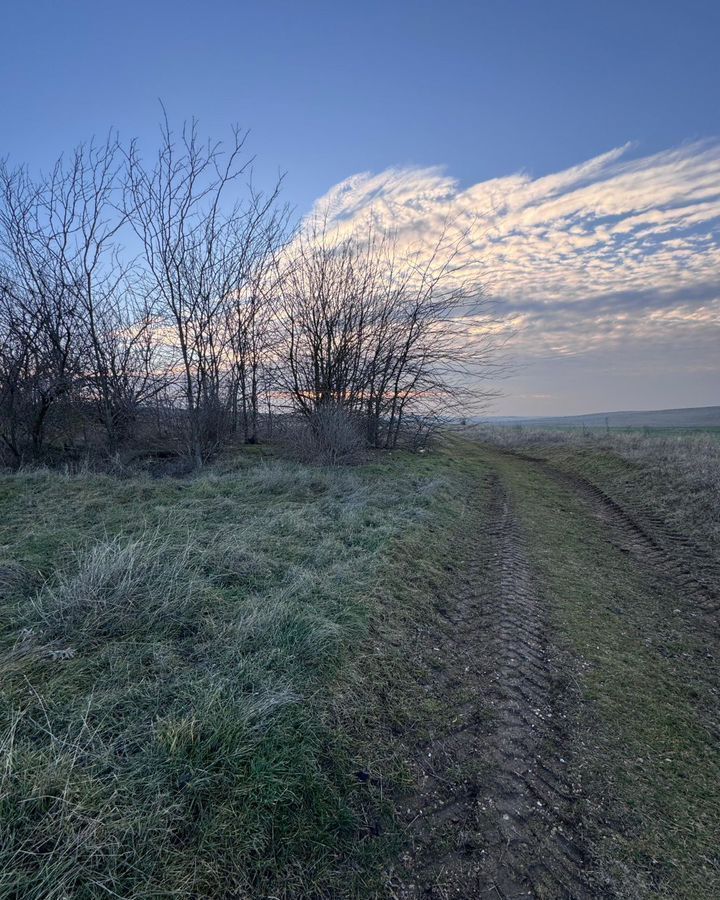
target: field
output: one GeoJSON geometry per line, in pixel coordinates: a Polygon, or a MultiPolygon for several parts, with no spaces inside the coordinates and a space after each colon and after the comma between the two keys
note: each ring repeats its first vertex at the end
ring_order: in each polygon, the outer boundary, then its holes
{"type": "Polygon", "coordinates": [[[656,432],[661,428],[676,436],[682,432],[697,431],[720,434],[720,406],[707,406],[705,407],[656,410],[648,411],[619,411],[594,413],[581,415],[537,418],[527,417],[495,418],[487,420],[488,424],[511,425],[540,430],[559,428],[568,429],[605,430],[642,430],[656,432]]]}
{"type": "Polygon", "coordinates": [[[714,437],[469,428],[421,454],[385,453],[359,466],[324,468],[284,460],[264,446],[228,453],[198,474],[182,478],[29,470],[0,475],[0,600],[2,604],[2,732],[0,739],[0,898],[121,898],[604,897],[714,898],[720,894],[717,624],[720,576],[720,446],[714,437]]]}

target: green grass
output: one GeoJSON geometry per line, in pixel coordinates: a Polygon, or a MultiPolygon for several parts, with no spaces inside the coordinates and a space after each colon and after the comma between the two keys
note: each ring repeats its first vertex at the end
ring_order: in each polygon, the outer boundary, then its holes
{"type": "Polygon", "coordinates": [[[394,834],[376,826],[391,814],[381,792],[355,776],[372,755],[358,722],[372,720],[370,674],[382,671],[373,656],[369,619],[402,602],[410,565],[439,555],[442,542],[427,541],[434,530],[444,532],[460,493],[440,474],[447,464],[436,458],[400,457],[352,470],[325,470],[242,456],[216,470],[186,481],[30,472],[0,477],[0,598],[3,607],[2,712],[5,724],[0,742],[0,896],[17,898],[359,896],[374,890],[394,834]]]}

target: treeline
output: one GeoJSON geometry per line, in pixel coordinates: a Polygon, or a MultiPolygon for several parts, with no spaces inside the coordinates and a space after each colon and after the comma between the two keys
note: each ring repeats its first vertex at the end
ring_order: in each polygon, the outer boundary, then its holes
{"type": "Polygon", "coordinates": [[[304,423],[294,434],[317,452],[336,456],[359,444],[392,449],[407,433],[449,414],[474,391],[468,374],[487,374],[492,360],[491,331],[467,344],[464,323],[485,303],[463,283],[461,258],[470,237],[443,231],[439,241],[422,252],[402,250],[398,239],[371,228],[343,239],[319,219],[293,226],[280,197],[281,180],[267,193],[254,188],[245,134],[235,130],[229,147],[200,140],[195,122],[175,136],[165,121],[158,150],[147,160],[135,141],[123,146],[116,138],[80,146],[68,159],[61,158],[46,177],[33,178],[26,168],[0,164],[0,440],[4,462],[17,464],[77,448],[115,454],[125,448],[160,442],[198,466],[230,440],[256,441],[266,435],[272,419],[304,423]]]}

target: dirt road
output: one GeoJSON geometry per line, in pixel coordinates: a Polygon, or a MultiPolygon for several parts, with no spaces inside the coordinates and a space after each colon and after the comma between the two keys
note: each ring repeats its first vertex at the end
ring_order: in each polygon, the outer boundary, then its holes
{"type": "Polygon", "coordinates": [[[438,703],[455,711],[450,723],[416,746],[412,767],[416,777],[414,789],[401,799],[409,847],[394,876],[391,892],[396,897],[585,898],[619,896],[715,896],[719,866],[712,839],[713,799],[706,791],[718,772],[711,748],[717,720],[717,670],[707,663],[714,653],[708,618],[717,611],[717,599],[707,562],[696,559],[687,543],[666,533],[658,520],[649,529],[599,488],[540,459],[478,449],[478,493],[467,501],[461,561],[448,576],[447,589],[437,597],[438,628],[427,631],[417,651],[432,674],[424,688],[438,703]],[[697,854],[698,886],[674,880],[687,855],[697,854]],[[686,777],[696,758],[702,771],[686,777]],[[667,697],[667,685],[675,685],[676,695],[667,697]]]}

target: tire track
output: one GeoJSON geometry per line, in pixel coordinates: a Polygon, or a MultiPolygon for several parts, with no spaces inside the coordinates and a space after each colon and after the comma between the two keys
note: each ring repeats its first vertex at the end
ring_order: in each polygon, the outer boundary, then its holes
{"type": "Polygon", "coordinates": [[[590,886],[587,855],[578,834],[580,788],[569,776],[567,686],[560,674],[562,662],[550,641],[546,612],[531,574],[520,527],[501,482],[494,476],[487,515],[490,523],[469,542],[467,565],[458,591],[443,604],[444,627],[434,638],[433,654],[442,653],[447,662],[429,689],[440,702],[458,705],[455,723],[424,746],[417,760],[418,778],[417,793],[405,806],[411,849],[404,859],[405,873],[393,896],[400,897],[588,898],[602,896],[590,886]],[[469,689],[472,701],[463,700],[469,689]]]}
{"type": "Polygon", "coordinates": [[[693,616],[698,610],[709,623],[717,626],[717,614],[720,610],[720,570],[714,557],[690,537],[667,527],[665,520],[653,510],[645,509],[632,512],[596,484],[578,473],[559,468],[546,458],[503,447],[494,447],[495,450],[513,458],[532,463],[546,475],[584,497],[600,520],[608,527],[609,532],[624,539],[616,545],[630,553],[643,564],[662,575],[684,591],[685,597],[691,599],[696,607],[685,610],[693,616]]]}
{"type": "Polygon", "coordinates": [[[492,699],[498,711],[497,728],[491,745],[495,774],[486,797],[486,807],[495,814],[487,818],[487,835],[492,849],[484,873],[495,896],[508,897],[533,896],[582,898],[593,896],[585,872],[587,856],[577,835],[579,785],[573,784],[568,774],[566,757],[569,739],[566,714],[559,699],[563,686],[555,650],[550,646],[546,613],[533,580],[521,531],[504,491],[498,494],[497,534],[498,570],[488,623],[496,669],[492,687],[492,699]]]}
{"type": "Polygon", "coordinates": [[[608,526],[609,532],[620,536],[622,540],[619,546],[640,561],[673,582],[682,590],[684,598],[693,602],[685,611],[694,614],[699,610],[704,618],[715,618],[720,609],[720,573],[715,560],[690,538],[667,528],[663,519],[656,514],[646,513],[642,522],[640,517],[631,513],[597,485],[580,475],[560,470],[544,459],[521,454],[514,454],[520,458],[534,463],[548,476],[566,485],[586,498],[600,520],[608,526]]]}

